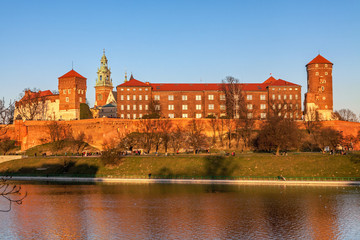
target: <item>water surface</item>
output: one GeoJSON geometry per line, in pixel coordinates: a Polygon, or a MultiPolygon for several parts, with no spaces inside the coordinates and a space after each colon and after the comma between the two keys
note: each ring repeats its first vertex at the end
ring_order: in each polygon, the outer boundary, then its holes
{"type": "MultiPolygon", "coordinates": [[[[23,189],[29,193],[22,206],[14,206],[10,213],[0,213],[0,239],[6,239],[360,239],[360,187],[349,187],[283,186],[223,185],[161,184],[85,184],[23,183],[23,189]]],[[[6,202],[0,200],[0,208],[6,208],[6,202]]]]}

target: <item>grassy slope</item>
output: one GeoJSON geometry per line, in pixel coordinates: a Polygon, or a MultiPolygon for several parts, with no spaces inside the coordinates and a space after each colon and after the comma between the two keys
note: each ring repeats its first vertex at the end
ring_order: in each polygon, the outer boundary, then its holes
{"type": "Polygon", "coordinates": [[[290,154],[287,156],[275,156],[271,154],[239,154],[234,157],[220,157],[205,155],[199,155],[153,156],[134,156],[126,157],[122,163],[117,166],[103,166],[99,158],[63,157],[41,157],[10,161],[0,164],[0,172],[27,173],[33,175],[40,173],[43,174],[60,174],[64,172],[71,174],[87,174],[91,176],[146,175],[151,172],[154,175],[208,176],[279,176],[277,175],[300,177],[360,177],[360,155],[352,156],[348,155],[344,156],[337,155],[335,156],[316,153],[310,153],[290,154]],[[37,170],[37,168],[46,168],[46,170],[37,170]]]}

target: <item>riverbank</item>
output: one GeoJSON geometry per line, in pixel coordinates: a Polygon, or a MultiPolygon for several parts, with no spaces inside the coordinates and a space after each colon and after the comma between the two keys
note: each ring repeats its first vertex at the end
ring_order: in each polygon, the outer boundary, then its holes
{"type": "Polygon", "coordinates": [[[150,173],[154,178],[171,179],[236,179],[245,176],[257,179],[260,178],[264,179],[275,178],[278,176],[283,176],[289,179],[294,178],[314,178],[320,180],[323,178],[360,178],[360,154],[338,155],[333,155],[317,153],[290,153],[286,156],[276,156],[272,154],[264,153],[249,153],[245,154],[236,154],[236,156],[204,155],[184,155],[162,156],[149,155],[145,156],[129,156],[122,158],[118,165],[114,166],[104,166],[99,157],[31,157],[5,162],[0,164],[0,175],[25,176],[57,176],[101,178],[105,177],[110,178],[147,178],[150,173]]]}
{"type": "Polygon", "coordinates": [[[320,181],[316,180],[310,181],[302,180],[304,181],[298,181],[294,180],[290,181],[276,180],[225,180],[203,179],[145,179],[137,178],[133,179],[121,178],[95,178],[73,177],[45,177],[18,176],[10,178],[11,180],[20,181],[27,181],[50,182],[60,182],[83,183],[119,183],[142,184],[155,184],[153,183],[162,184],[216,184],[253,185],[302,185],[325,186],[360,186],[360,181],[320,181]]]}

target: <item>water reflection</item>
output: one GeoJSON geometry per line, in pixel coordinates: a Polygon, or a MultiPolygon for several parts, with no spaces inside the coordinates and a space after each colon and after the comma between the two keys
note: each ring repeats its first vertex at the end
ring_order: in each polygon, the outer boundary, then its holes
{"type": "Polygon", "coordinates": [[[359,187],[269,186],[226,185],[188,185],[166,184],[116,184],[84,185],[26,184],[22,186],[29,194],[24,204],[13,209],[10,213],[0,214],[1,224],[0,235],[7,239],[142,239],[280,239],[360,239],[360,206],[359,187]]]}

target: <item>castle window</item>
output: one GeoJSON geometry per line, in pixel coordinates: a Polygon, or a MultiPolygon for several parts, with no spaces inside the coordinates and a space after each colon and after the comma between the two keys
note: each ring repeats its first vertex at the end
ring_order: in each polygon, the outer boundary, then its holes
{"type": "Polygon", "coordinates": [[[160,105],[155,105],[155,110],[160,110],[160,105]]]}
{"type": "Polygon", "coordinates": [[[142,105],[139,105],[139,110],[142,110],[142,105]]]}
{"type": "Polygon", "coordinates": [[[321,90],[324,91],[324,86],[323,87],[322,85],[321,90]]]}
{"type": "Polygon", "coordinates": [[[252,100],[252,95],[247,95],[247,100],[252,100]]]}
{"type": "Polygon", "coordinates": [[[324,95],[323,100],[326,100],[326,97],[324,95]]]}
{"type": "Polygon", "coordinates": [[[226,100],[225,95],[221,94],[223,95],[220,95],[220,100],[225,100],[225,98],[226,100]]]}
{"type": "Polygon", "coordinates": [[[297,105],[296,103],[295,108],[298,109],[298,104],[297,105]]]}
{"type": "Polygon", "coordinates": [[[297,100],[298,99],[298,95],[295,95],[295,99],[297,100]]]}
{"type": "Polygon", "coordinates": [[[281,95],[278,95],[278,100],[281,100],[281,95]]]}
{"type": "Polygon", "coordinates": [[[130,91],[129,87],[128,89],[127,87],[127,91],[130,91]]]}
{"type": "Polygon", "coordinates": [[[253,105],[251,104],[247,104],[247,109],[251,110],[252,108],[253,110],[253,105]]]}
{"type": "Polygon", "coordinates": [[[208,95],[208,100],[214,100],[214,95],[208,95]]]}
{"type": "Polygon", "coordinates": [[[196,100],[201,100],[201,95],[196,95],[196,100]]]}
{"type": "Polygon", "coordinates": [[[139,95],[139,99],[141,102],[142,99],[142,95],[139,95]]]}
{"type": "Polygon", "coordinates": [[[289,104],[290,109],[292,109],[292,104],[289,104]]]}
{"type": "Polygon", "coordinates": [[[274,103],[272,107],[274,109],[276,109],[276,107],[274,103]]]}
{"type": "Polygon", "coordinates": [[[299,90],[297,89],[299,88],[295,88],[295,91],[299,90]]]}
{"type": "Polygon", "coordinates": [[[130,95],[127,95],[127,100],[130,100],[130,95]]]}
{"type": "Polygon", "coordinates": [[[136,91],[135,87],[133,90],[134,91],[136,91]]]}
{"type": "Polygon", "coordinates": [[[71,94],[71,89],[68,89],[68,93],[71,94]]]}
{"type": "Polygon", "coordinates": [[[160,99],[160,95],[155,95],[154,98],[154,100],[159,101],[160,99]]]}
{"type": "Polygon", "coordinates": [[[168,114],[169,118],[174,118],[174,114],[168,114]]]}
{"type": "Polygon", "coordinates": [[[328,67],[327,63],[326,65],[325,63],[325,67],[328,67]]]}
{"type": "Polygon", "coordinates": [[[99,94],[98,97],[99,100],[102,100],[103,98],[102,94],[99,94]]]}
{"type": "Polygon", "coordinates": [[[182,118],[188,118],[188,114],[187,113],[183,113],[185,114],[182,114],[182,118]]]}
{"type": "Polygon", "coordinates": [[[328,75],[328,72],[325,72],[325,75],[328,75]]]}
{"type": "Polygon", "coordinates": [[[148,88],[145,88],[145,91],[148,91],[148,88]]]}
{"type": "Polygon", "coordinates": [[[142,91],[142,88],[139,88],[139,91],[142,91]]]}
{"type": "Polygon", "coordinates": [[[188,105],[182,105],[182,110],[188,110],[188,105]]]}
{"type": "Polygon", "coordinates": [[[278,109],[281,109],[281,104],[278,104],[278,109]]]}
{"type": "Polygon", "coordinates": [[[209,110],[213,110],[214,108],[214,104],[209,104],[208,108],[209,106],[209,110]]]}
{"type": "Polygon", "coordinates": [[[78,91],[78,94],[82,93],[81,92],[80,88],[78,91]]]}
{"type": "Polygon", "coordinates": [[[124,91],[124,89],[122,88],[119,90],[124,91]]]}
{"type": "Polygon", "coordinates": [[[124,100],[124,95],[121,95],[120,98],[122,100],[124,100]]]}
{"type": "Polygon", "coordinates": [[[276,88],[272,88],[273,92],[275,89],[276,88]]]}
{"type": "Polygon", "coordinates": [[[182,100],[185,101],[187,100],[187,95],[182,95],[182,100]]]}
{"type": "Polygon", "coordinates": [[[121,114],[121,119],[124,119],[124,114],[121,114]]]}
{"type": "Polygon", "coordinates": [[[326,104],[325,106],[326,110],[328,107],[326,104]]]}
{"type": "Polygon", "coordinates": [[[264,119],[266,118],[266,113],[261,113],[260,116],[263,120],[264,119]]]}
{"type": "Polygon", "coordinates": [[[136,119],[136,114],[133,114],[133,119],[136,119]]]}
{"type": "Polygon", "coordinates": [[[280,91],[281,91],[281,88],[277,89],[280,91]]]}
{"type": "Polygon", "coordinates": [[[127,114],[127,119],[130,119],[130,114],[127,114]]]}
{"type": "Polygon", "coordinates": [[[196,105],[196,110],[201,110],[201,105],[196,105]]]}
{"type": "Polygon", "coordinates": [[[66,94],[66,90],[63,90],[63,94],[66,94]]]}
{"type": "Polygon", "coordinates": [[[285,94],[283,97],[284,101],[285,100],[287,99],[287,95],[285,94]]]}
{"type": "Polygon", "coordinates": [[[136,95],[133,95],[133,99],[135,102],[136,99],[136,95]]]}
{"type": "Polygon", "coordinates": [[[168,105],[168,110],[174,110],[174,105],[168,105]]]}
{"type": "Polygon", "coordinates": [[[148,105],[145,105],[145,110],[148,110],[148,105]]]}
{"type": "Polygon", "coordinates": [[[247,117],[248,119],[252,119],[253,115],[252,113],[247,113],[247,117]]]}
{"type": "Polygon", "coordinates": [[[121,105],[121,110],[124,110],[124,105],[121,105]]]}
{"type": "Polygon", "coordinates": [[[284,105],[284,109],[287,109],[287,105],[285,103],[284,105]]]}
{"type": "Polygon", "coordinates": [[[261,104],[260,107],[260,109],[266,109],[266,104],[261,104]]]}
{"type": "Polygon", "coordinates": [[[100,82],[102,79],[102,75],[100,75],[100,82]]]}
{"type": "Polygon", "coordinates": [[[127,110],[130,110],[130,105],[127,105],[127,110]]]}
{"type": "Polygon", "coordinates": [[[197,113],[196,116],[196,118],[201,118],[202,117],[200,113],[197,113]]]}
{"type": "Polygon", "coordinates": [[[145,95],[145,99],[147,102],[148,99],[148,95],[145,95]]]}
{"type": "Polygon", "coordinates": [[[288,114],[290,115],[290,118],[293,118],[293,113],[288,114]]]}
{"type": "Polygon", "coordinates": [[[169,101],[173,101],[174,99],[174,95],[168,95],[168,99],[169,101]]]}
{"type": "Polygon", "coordinates": [[[284,88],[284,92],[285,91],[288,89],[284,88]]]}
{"type": "Polygon", "coordinates": [[[220,110],[226,110],[226,106],[224,105],[220,105],[220,110]]]}
{"type": "Polygon", "coordinates": [[[273,100],[277,99],[276,98],[275,94],[273,94],[272,97],[273,100]]]}
{"type": "Polygon", "coordinates": [[[136,105],[133,105],[133,110],[136,110],[136,105]]]}
{"type": "Polygon", "coordinates": [[[315,72],[317,73],[314,75],[318,76],[319,74],[319,72],[315,72]]]}
{"type": "Polygon", "coordinates": [[[82,101],[82,97],[80,97],[79,100],[80,104],[82,101]]]}
{"type": "Polygon", "coordinates": [[[284,116],[284,118],[287,118],[287,113],[285,113],[284,116]]]}
{"type": "Polygon", "coordinates": [[[318,67],[318,64],[316,64],[315,67],[318,67]]]}
{"type": "Polygon", "coordinates": [[[292,98],[292,94],[290,94],[289,97],[290,100],[294,99],[292,98]]]}
{"type": "Polygon", "coordinates": [[[290,92],[292,89],[293,88],[289,88],[290,92]]]}
{"type": "Polygon", "coordinates": [[[66,102],[69,102],[69,97],[66,97],[66,102]]]}
{"type": "Polygon", "coordinates": [[[141,114],[139,114],[139,118],[142,118],[143,115],[141,114]]]}

